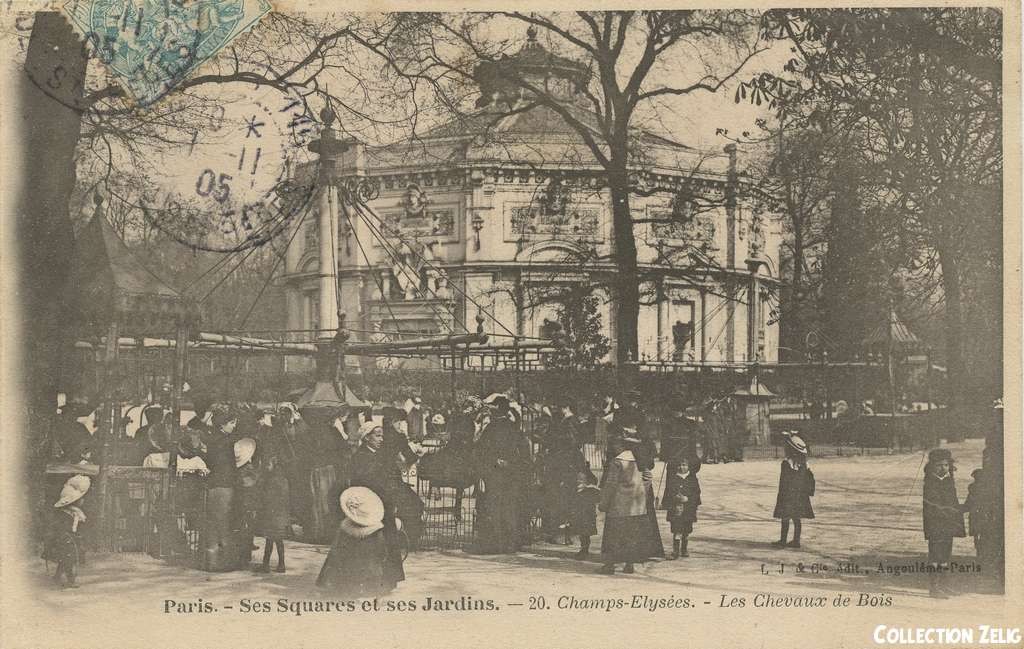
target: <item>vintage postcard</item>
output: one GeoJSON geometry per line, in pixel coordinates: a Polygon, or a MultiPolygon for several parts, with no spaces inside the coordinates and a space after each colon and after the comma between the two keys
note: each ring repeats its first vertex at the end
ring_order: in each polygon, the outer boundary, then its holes
{"type": "Polygon", "coordinates": [[[8,0],[0,9],[3,356],[1,645],[12,648],[120,649],[385,647],[698,648],[1024,647],[1022,584],[1020,3],[820,3],[814,7],[751,3],[384,3],[271,0],[8,0]]]}

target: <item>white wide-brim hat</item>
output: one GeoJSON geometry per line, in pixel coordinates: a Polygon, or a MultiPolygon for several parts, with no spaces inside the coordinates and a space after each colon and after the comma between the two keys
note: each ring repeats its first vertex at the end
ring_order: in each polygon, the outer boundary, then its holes
{"type": "Polygon", "coordinates": [[[84,475],[75,475],[68,479],[62,488],[59,499],[54,503],[54,507],[60,508],[78,501],[84,496],[91,486],[91,481],[89,477],[84,475]]]}
{"type": "Polygon", "coordinates": [[[341,509],[346,518],[355,524],[364,527],[381,524],[384,513],[384,507],[382,501],[373,491],[365,487],[350,487],[341,493],[339,500],[341,509]]]}
{"type": "Polygon", "coordinates": [[[256,450],[256,440],[247,437],[237,440],[234,445],[234,452],[236,468],[242,466],[251,460],[256,450]]]}
{"type": "Polygon", "coordinates": [[[432,424],[440,426],[445,425],[446,421],[443,415],[439,413],[434,415],[431,419],[432,424]]]}
{"type": "Polygon", "coordinates": [[[782,433],[788,446],[797,452],[806,455],[808,452],[808,447],[805,441],[794,431],[787,431],[782,433]]]}
{"type": "Polygon", "coordinates": [[[500,403],[504,403],[506,404],[510,402],[509,397],[503,393],[497,392],[489,395],[481,401],[488,405],[495,405],[500,403]]]}
{"type": "Polygon", "coordinates": [[[380,427],[383,431],[383,426],[379,423],[371,419],[372,420],[367,421],[360,425],[360,426],[355,434],[355,443],[361,443],[364,437],[370,433],[375,429],[380,427]]]}

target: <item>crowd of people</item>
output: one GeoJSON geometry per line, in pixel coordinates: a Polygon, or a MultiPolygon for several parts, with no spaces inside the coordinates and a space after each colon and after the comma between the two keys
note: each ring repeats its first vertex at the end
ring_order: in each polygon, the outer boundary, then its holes
{"type": "MultiPolygon", "coordinates": [[[[479,554],[511,554],[532,543],[535,528],[547,542],[578,543],[577,559],[589,559],[594,536],[601,535],[600,574],[634,573],[636,563],[666,556],[658,524],[659,503],[672,535],[671,559],[686,558],[702,499],[698,431],[681,400],[671,402],[657,444],[635,390],[620,400],[608,398],[582,418],[566,397],[530,406],[501,393],[469,398],[457,408],[433,409],[412,397],[402,407],[386,406],[377,415],[372,408],[301,409],[287,401],[270,408],[239,407],[193,398],[195,414],[172,440],[165,409],[151,406],[135,436],[139,464],[166,468],[172,455],[181,463],[201,459],[205,509],[199,539],[201,568],[211,571],[246,569],[269,573],[276,552],[275,572],[286,572],[286,539],[330,543],[330,551],[316,582],[326,589],[360,596],[387,593],[405,578],[403,559],[424,532],[424,502],[406,480],[408,468],[418,463],[431,484],[474,486],[475,541],[466,551],[479,554]],[[656,459],[664,461],[664,490],[654,488],[656,459]],[[599,478],[590,461],[601,446],[605,450],[599,478]],[[264,538],[262,561],[252,562],[256,536],[264,538]],[[603,512],[603,529],[598,530],[598,511],[603,512]]],[[[954,463],[947,448],[931,451],[924,481],[924,529],[932,573],[930,593],[938,598],[950,594],[942,576],[949,566],[953,538],[965,536],[964,513],[971,512],[971,529],[980,557],[994,553],[990,529],[997,523],[981,492],[987,487],[979,468],[966,502],[960,504],[951,478],[954,463]]],[[[800,548],[803,521],[814,518],[815,477],[808,465],[809,445],[796,432],[785,432],[774,517],[780,520],[779,548],[800,548]]],[[[61,488],[43,556],[57,563],[56,580],[75,586],[79,528],[87,519],[79,503],[91,484],[86,475],[73,475],[61,488]]],[[[96,410],[70,403],[53,438],[54,453],[66,464],[88,463],[92,457],[96,410]]]]}

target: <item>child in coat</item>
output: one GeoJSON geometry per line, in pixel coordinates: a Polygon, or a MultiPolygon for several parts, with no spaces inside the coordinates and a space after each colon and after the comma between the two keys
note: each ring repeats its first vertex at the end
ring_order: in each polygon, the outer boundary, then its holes
{"type": "Polygon", "coordinates": [[[782,460],[777,499],[773,515],[781,520],[780,540],[771,544],[776,547],[799,548],[802,529],[801,519],[813,519],[814,515],[810,500],[815,491],[815,478],[807,464],[808,446],[796,433],[785,432],[786,459],[782,460]],[[793,540],[786,543],[791,520],[794,530],[793,540]]]}
{"type": "Polygon", "coordinates": [[[336,533],[328,555],[317,579],[317,585],[331,590],[333,594],[356,597],[371,597],[387,593],[393,588],[394,582],[389,581],[385,573],[385,567],[388,557],[388,549],[384,534],[384,505],[380,498],[369,488],[357,486],[346,489],[339,498],[344,517],[336,533]]]}
{"type": "Polygon", "coordinates": [[[580,543],[580,549],[575,558],[582,560],[588,558],[592,535],[597,535],[596,516],[597,505],[600,500],[600,490],[597,486],[598,480],[591,470],[588,463],[584,470],[578,472],[576,476],[576,487],[571,501],[570,518],[570,533],[579,537],[580,543]]]}
{"type": "Polygon", "coordinates": [[[954,478],[955,469],[951,452],[947,449],[935,449],[930,451],[925,469],[923,488],[923,529],[928,545],[929,579],[929,593],[931,597],[945,598],[954,593],[949,586],[946,575],[949,571],[954,538],[966,537],[962,504],[958,500],[954,478]]]}
{"type": "Polygon", "coordinates": [[[701,491],[699,481],[696,475],[701,465],[694,459],[682,459],[677,468],[672,491],[669,495],[667,505],[668,510],[667,519],[670,524],[673,535],[673,549],[672,558],[688,557],[688,537],[692,532],[694,523],[697,519],[697,509],[701,503],[701,491]]]}
{"type": "Polygon", "coordinates": [[[68,479],[61,491],[60,497],[53,505],[57,508],[52,524],[44,558],[56,560],[57,564],[54,580],[60,587],[77,588],[76,578],[80,556],[81,536],[79,530],[80,524],[86,520],[86,516],[78,505],[91,485],[90,479],[83,475],[76,475],[68,479]]]}
{"type": "Polygon", "coordinates": [[[286,572],[284,540],[289,531],[290,521],[290,495],[288,479],[276,456],[271,456],[265,461],[264,473],[259,482],[262,491],[257,528],[265,540],[262,562],[256,572],[268,573],[272,552],[276,546],[278,562],[274,572],[281,573],[286,572]]]}

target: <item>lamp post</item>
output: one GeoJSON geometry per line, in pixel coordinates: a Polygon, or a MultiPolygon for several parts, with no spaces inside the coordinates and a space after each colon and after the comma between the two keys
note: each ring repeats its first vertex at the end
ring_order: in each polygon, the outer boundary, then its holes
{"type": "Polygon", "coordinates": [[[471,220],[471,224],[474,234],[474,250],[478,252],[481,248],[481,244],[480,233],[484,224],[484,220],[482,216],[479,212],[475,212],[471,220]]]}

